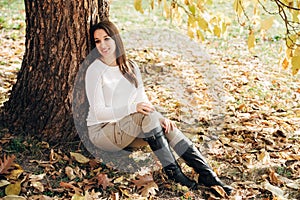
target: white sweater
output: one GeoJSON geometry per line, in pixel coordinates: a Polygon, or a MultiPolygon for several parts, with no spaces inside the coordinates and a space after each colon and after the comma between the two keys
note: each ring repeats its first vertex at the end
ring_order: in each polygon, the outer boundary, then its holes
{"type": "Polygon", "coordinates": [[[144,89],[142,80],[139,68],[135,64],[135,72],[137,77],[138,83],[138,89],[124,77],[120,71],[118,66],[109,66],[105,64],[100,60],[96,59],[88,68],[86,74],[85,80],[85,84],[87,96],[89,103],[89,110],[87,120],[87,126],[89,126],[105,122],[114,122],[132,113],[137,112],[136,107],[137,103],[142,102],[149,102],[144,89]]]}

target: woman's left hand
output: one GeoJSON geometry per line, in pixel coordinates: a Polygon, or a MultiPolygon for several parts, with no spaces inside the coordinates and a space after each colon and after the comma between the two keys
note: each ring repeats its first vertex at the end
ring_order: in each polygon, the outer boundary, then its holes
{"type": "Polygon", "coordinates": [[[165,132],[166,134],[170,132],[171,131],[172,131],[176,128],[177,128],[176,124],[174,124],[176,123],[166,118],[161,118],[160,121],[161,126],[165,129],[165,132]]]}

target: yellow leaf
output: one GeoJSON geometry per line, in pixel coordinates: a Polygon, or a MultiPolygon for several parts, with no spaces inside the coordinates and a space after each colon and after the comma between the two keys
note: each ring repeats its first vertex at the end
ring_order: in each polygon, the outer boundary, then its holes
{"type": "Polygon", "coordinates": [[[205,39],[205,38],[202,32],[198,29],[196,32],[197,38],[202,41],[206,40],[205,39]]]}
{"type": "Polygon", "coordinates": [[[218,37],[222,36],[221,35],[221,30],[219,26],[214,26],[214,30],[212,31],[214,31],[214,35],[216,35],[218,37]]]}
{"type": "Polygon", "coordinates": [[[298,36],[296,35],[291,35],[289,36],[288,36],[286,40],[286,44],[288,48],[292,48],[295,44],[298,36]]]}
{"type": "Polygon", "coordinates": [[[292,74],[295,75],[297,74],[300,69],[300,56],[295,56],[291,58],[293,59],[291,61],[292,69],[292,74]]]}
{"type": "Polygon", "coordinates": [[[85,200],[85,196],[81,196],[81,195],[76,194],[72,196],[71,200],[85,200]]]}
{"type": "Polygon", "coordinates": [[[202,30],[206,31],[207,29],[208,31],[208,22],[202,17],[198,17],[197,20],[198,24],[202,30]]]}
{"type": "Polygon", "coordinates": [[[240,17],[243,11],[242,2],[242,0],[235,0],[233,5],[234,9],[234,10],[239,17],[240,17]]]}
{"type": "Polygon", "coordinates": [[[250,31],[248,39],[248,48],[250,51],[254,48],[255,44],[255,36],[253,31],[250,31]]]}
{"type": "Polygon", "coordinates": [[[287,69],[289,65],[289,60],[288,62],[287,58],[284,58],[283,63],[282,61],[282,65],[283,69],[287,69]]]}
{"type": "Polygon", "coordinates": [[[188,29],[187,34],[190,38],[194,38],[194,31],[193,30],[189,25],[188,29]]]}
{"type": "Polygon", "coordinates": [[[298,23],[299,21],[300,14],[298,10],[292,10],[291,13],[292,11],[293,21],[294,23],[298,23]]]}
{"type": "Polygon", "coordinates": [[[10,174],[5,176],[7,179],[12,180],[17,180],[18,178],[24,171],[23,169],[18,169],[11,171],[10,174]]]}
{"type": "Polygon", "coordinates": [[[194,16],[196,12],[196,7],[193,3],[193,5],[189,5],[189,9],[194,16]]]}
{"type": "Polygon", "coordinates": [[[225,33],[227,30],[227,23],[223,21],[222,24],[222,34],[226,34],[225,33]]]}
{"type": "Polygon", "coordinates": [[[164,8],[164,14],[166,18],[169,18],[170,16],[170,9],[169,5],[168,5],[166,0],[164,0],[164,5],[163,10],[164,8]]]}
{"type": "Polygon", "coordinates": [[[286,56],[289,60],[293,55],[293,49],[289,48],[287,48],[286,51],[286,56]]]}
{"type": "Polygon", "coordinates": [[[19,195],[19,194],[21,190],[21,182],[19,181],[13,184],[8,185],[5,189],[5,194],[8,195],[19,195]]]}
{"type": "Polygon", "coordinates": [[[151,0],[151,9],[153,10],[155,5],[154,0],[151,0]]]}
{"type": "Polygon", "coordinates": [[[70,155],[75,158],[75,159],[77,162],[82,163],[84,164],[89,162],[91,160],[87,158],[86,157],[79,153],[70,152],[70,155]]]}
{"type": "Polygon", "coordinates": [[[142,7],[142,0],[134,0],[134,7],[135,9],[143,14],[144,12],[143,8],[142,7]]]}
{"type": "Polygon", "coordinates": [[[293,55],[296,56],[300,56],[300,47],[297,47],[294,51],[293,55]]]}
{"type": "Polygon", "coordinates": [[[274,20],[274,16],[271,16],[271,17],[262,21],[261,22],[261,29],[266,30],[270,29],[272,27],[274,20]]]}

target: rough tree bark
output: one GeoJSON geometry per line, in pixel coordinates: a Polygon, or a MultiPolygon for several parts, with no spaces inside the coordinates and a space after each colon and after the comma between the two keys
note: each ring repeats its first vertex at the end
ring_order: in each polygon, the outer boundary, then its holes
{"type": "MultiPolygon", "coordinates": [[[[73,91],[75,78],[80,68],[81,64],[90,51],[89,36],[90,25],[100,20],[106,20],[109,16],[109,0],[82,0],[78,1],[68,0],[55,0],[39,1],[25,0],[26,18],[26,49],[23,60],[21,69],[18,74],[17,81],[12,90],[10,98],[4,105],[1,122],[5,122],[5,124],[12,132],[20,134],[34,134],[49,142],[62,141],[67,141],[74,138],[77,134],[74,124],[72,111],[73,91]]],[[[78,108],[78,110],[82,109],[81,117],[84,118],[86,105],[86,101],[84,92],[78,92],[84,88],[80,85],[75,96],[78,102],[82,102],[83,106],[78,108]]],[[[78,79],[82,83],[82,77],[78,79]]]]}

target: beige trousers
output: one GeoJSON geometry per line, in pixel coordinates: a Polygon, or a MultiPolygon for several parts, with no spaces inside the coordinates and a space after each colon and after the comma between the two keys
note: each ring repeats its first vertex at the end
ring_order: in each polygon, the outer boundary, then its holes
{"type": "MultiPolygon", "coordinates": [[[[163,118],[161,114],[157,112],[154,112],[148,115],[144,115],[140,113],[134,113],[128,116],[127,116],[116,122],[108,123],[103,123],[91,126],[88,127],[89,137],[93,144],[104,151],[108,151],[112,152],[121,150],[128,147],[144,146],[148,144],[143,140],[144,136],[144,133],[150,132],[153,129],[160,126],[159,118],[163,118]]],[[[168,140],[171,147],[174,147],[177,143],[183,139],[189,141],[185,135],[178,129],[173,129],[175,130],[169,132],[166,136],[168,140]]]]}

